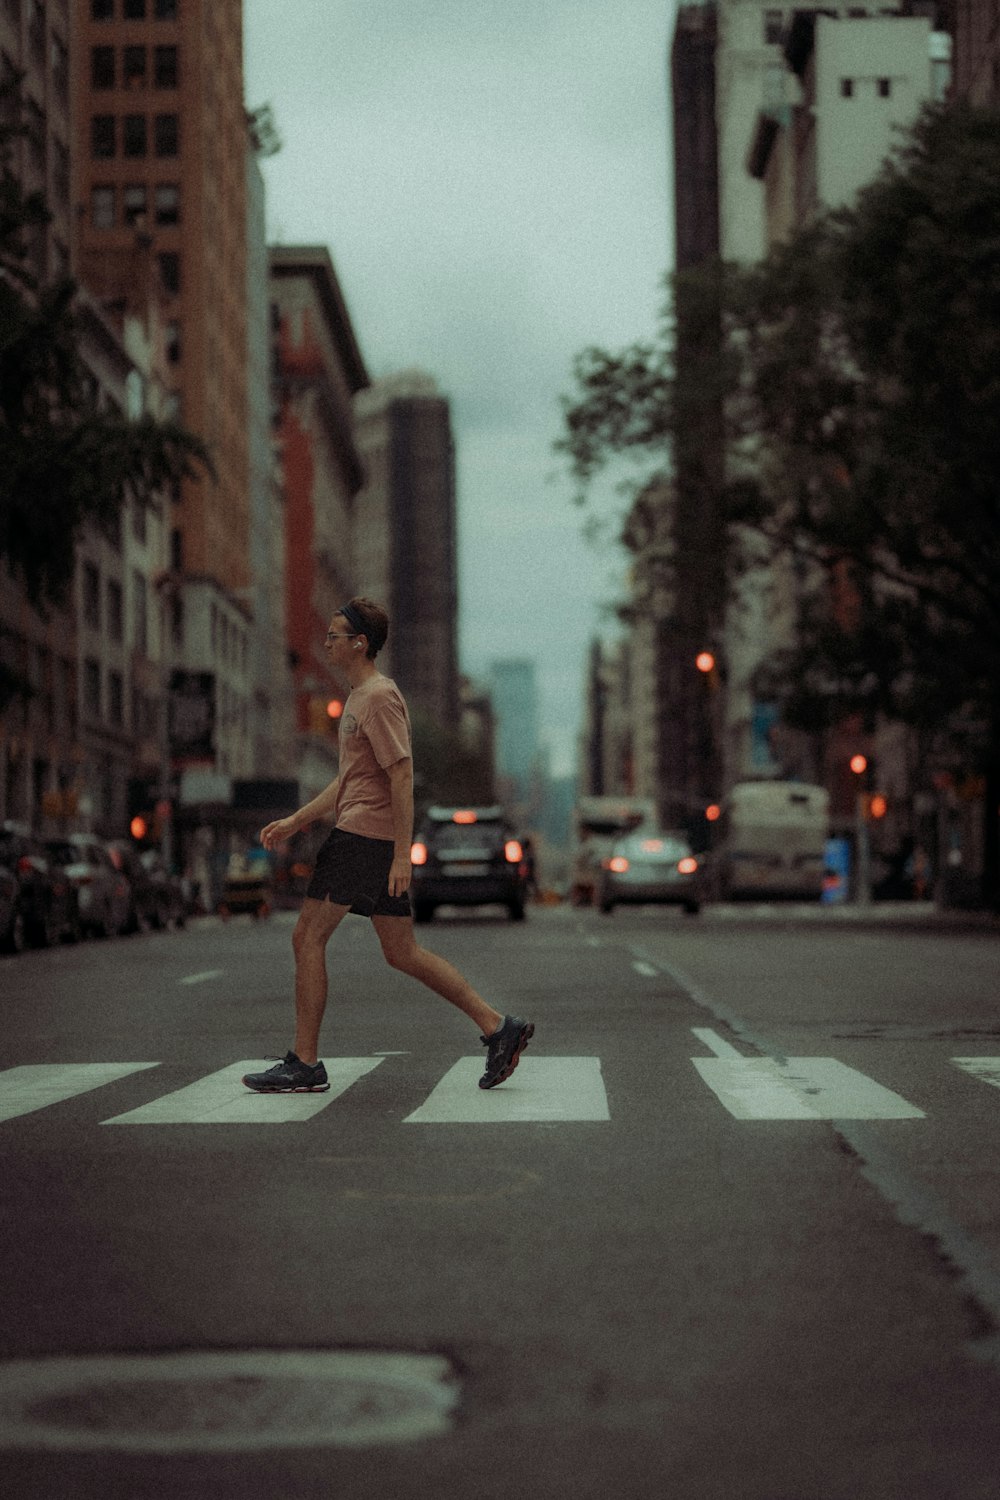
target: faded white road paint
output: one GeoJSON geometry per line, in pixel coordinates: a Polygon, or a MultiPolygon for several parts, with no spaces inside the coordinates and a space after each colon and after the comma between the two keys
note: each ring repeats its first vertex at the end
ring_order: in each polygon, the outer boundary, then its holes
{"type": "Polygon", "coordinates": [[[739,1119],[826,1119],[831,1120],[924,1118],[924,1112],[870,1078],[830,1057],[796,1057],[780,1063],[770,1058],[722,1057],[692,1059],[695,1068],[732,1116],[739,1119]]]}
{"type": "Polygon", "coordinates": [[[136,1072],[160,1066],[154,1062],[131,1063],[45,1064],[17,1066],[0,1074],[0,1121],[36,1111],[115,1081],[136,1072]]]}
{"type": "Polygon", "coordinates": [[[608,1121],[610,1116],[598,1057],[522,1057],[516,1070],[506,1082],[490,1090],[480,1090],[477,1083],[483,1072],[483,1059],[474,1057],[461,1059],[444,1076],[423,1104],[406,1119],[405,1123],[496,1123],[554,1121],[608,1121]]]}
{"type": "Polygon", "coordinates": [[[953,1065],[986,1083],[1000,1089],[1000,1057],[957,1057],[950,1059],[953,1065]]]}
{"type": "Polygon", "coordinates": [[[244,1073],[264,1071],[268,1065],[259,1059],[239,1062],[140,1107],[101,1122],[107,1124],[186,1124],[235,1123],[258,1124],[292,1123],[308,1119],[319,1112],[361,1078],[380,1064],[381,1057],[338,1058],[326,1064],[331,1086],[325,1093],[263,1095],[249,1091],[241,1082],[244,1073]]]}
{"type": "Polygon", "coordinates": [[[224,971],[216,969],[214,970],[204,971],[183,977],[178,982],[183,985],[192,985],[209,981],[221,977],[224,971]]]}

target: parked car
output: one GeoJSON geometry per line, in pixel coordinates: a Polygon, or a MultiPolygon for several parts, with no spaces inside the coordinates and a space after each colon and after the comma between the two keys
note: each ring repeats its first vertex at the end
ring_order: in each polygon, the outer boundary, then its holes
{"type": "Polygon", "coordinates": [[[129,907],[124,932],[131,933],[182,924],[184,919],[184,904],[179,884],[172,882],[156,850],[141,851],[129,840],[111,840],[105,844],[116,868],[124,874],[129,884],[129,907]]]}
{"type": "Polygon", "coordinates": [[[46,841],[46,847],[52,860],[62,868],[76,894],[80,920],[84,930],[99,936],[116,936],[124,930],[129,916],[130,894],[129,884],[123,872],[116,867],[107,848],[95,835],[75,833],[60,839],[46,841]]]}
{"type": "Polygon", "coordinates": [[[464,808],[432,807],[428,812],[412,850],[411,904],[416,922],[430,921],[438,905],[474,906],[499,903],[506,907],[512,920],[524,919],[528,880],[528,869],[522,846],[499,806],[464,808]]]}
{"type": "Polygon", "coordinates": [[[7,945],[15,951],[29,943],[35,946],[48,946],[63,938],[78,939],[81,930],[75,891],[58,862],[53,860],[44,845],[23,825],[8,821],[0,829],[0,865],[12,874],[18,884],[14,915],[3,935],[7,945]]]}
{"type": "Polygon", "coordinates": [[[26,937],[23,912],[19,902],[19,884],[13,871],[4,865],[0,865],[0,951],[9,952],[20,952],[26,944],[26,937]]]}
{"type": "Polygon", "coordinates": [[[679,903],[687,914],[698,914],[701,902],[701,882],[700,865],[684,834],[675,832],[656,832],[647,830],[618,840],[602,864],[598,881],[596,899],[601,913],[610,914],[618,903],[679,903]]]}

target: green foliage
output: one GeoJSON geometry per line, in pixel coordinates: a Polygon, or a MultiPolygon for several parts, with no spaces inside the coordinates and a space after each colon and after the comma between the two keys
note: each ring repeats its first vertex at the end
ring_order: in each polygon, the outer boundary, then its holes
{"type": "Polygon", "coordinates": [[[0,556],[40,610],[64,605],[72,583],[76,545],[87,526],[111,530],[129,496],[147,505],[183,478],[211,465],[205,445],[179,427],[151,420],[130,422],[100,404],[96,384],[80,355],[81,328],[74,307],[76,289],[70,280],[37,287],[28,268],[27,250],[31,235],[48,217],[40,197],[25,195],[11,169],[10,146],[14,131],[0,130],[0,556]]]}

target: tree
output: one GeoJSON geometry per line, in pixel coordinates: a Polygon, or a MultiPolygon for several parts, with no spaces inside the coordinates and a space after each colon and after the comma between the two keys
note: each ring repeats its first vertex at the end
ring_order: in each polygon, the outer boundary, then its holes
{"type": "Polygon", "coordinates": [[[29,270],[29,242],[49,218],[42,197],[26,193],[12,169],[11,146],[19,130],[0,128],[0,558],[42,614],[65,604],[73,579],[76,544],[87,527],[111,528],[129,496],[144,504],[211,465],[204,443],[178,426],[146,418],[132,422],[101,405],[94,381],[81,356],[79,323],[74,305],[78,290],[70,279],[39,286],[29,270]]]}
{"type": "MultiPolygon", "coordinates": [[[[943,726],[962,739],[969,766],[986,776],[986,882],[994,898],[1000,885],[997,806],[1000,801],[1000,270],[1000,116],[965,105],[927,110],[880,175],[849,208],[820,220],[753,268],[725,268],[722,284],[723,349],[719,373],[725,395],[727,465],[726,510],[732,533],[748,526],[770,546],[807,560],[814,586],[803,594],[798,648],[765,666],[769,686],[784,697],[787,717],[812,728],[852,711],[883,712],[918,726],[943,726]]],[[[678,400],[668,369],[669,347],[662,341],[618,357],[588,355],[576,368],[580,399],[567,407],[564,448],[585,485],[606,453],[643,448],[661,461],[677,443],[678,400]]]]}

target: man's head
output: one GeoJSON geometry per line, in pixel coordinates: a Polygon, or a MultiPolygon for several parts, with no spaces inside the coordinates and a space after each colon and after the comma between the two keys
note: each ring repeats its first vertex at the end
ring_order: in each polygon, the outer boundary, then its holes
{"type": "Polygon", "coordinates": [[[388,637],[388,617],[385,609],[373,600],[362,596],[353,598],[336,612],[333,623],[344,631],[359,638],[352,642],[353,650],[364,650],[368,660],[374,660],[388,637]]]}

